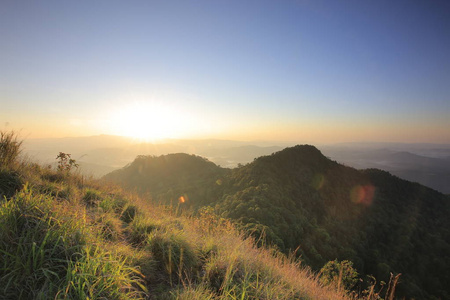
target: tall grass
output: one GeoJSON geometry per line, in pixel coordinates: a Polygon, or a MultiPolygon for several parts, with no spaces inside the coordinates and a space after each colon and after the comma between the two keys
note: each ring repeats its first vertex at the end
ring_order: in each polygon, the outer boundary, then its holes
{"type": "Polygon", "coordinates": [[[12,169],[0,168],[0,200],[4,197],[9,198],[13,196],[16,192],[22,188],[23,184],[22,175],[21,177],[20,173],[12,169]]]}
{"type": "Polygon", "coordinates": [[[141,298],[144,294],[145,288],[141,283],[140,276],[140,272],[136,269],[127,265],[126,259],[114,255],[104,251],[97,247],[87,246],[78,260],[69,262],[63,286],[58,295],[59,298],[80,299],[132,299],[141,298]],[[140,291],[135,287],[141,287],[140,291]]]}
{"type": "Polygon", "coordinates": [[[2,202],[0,208],[0,254],[1,258],[0,281],[0,294],[4,295],[5,299],[46,299],[55,297],[73,299],[98,299],[102,297],[110,299],[132,299],[136,294],[140,283],[138,271],[132,267],[125,264],[125,259],[107,252],[102,251],[95,244],[99,243],[88,223],[85,211],[80,207],[74,207],[70,210],[63,204],[56,202],[50,195],[36,194],[27,186],[11,200],[2,202]]]}
{"type": "Polygon", "coordinates": [[[54,204],[51,198],[42,194],[36,195],[27,186],[11,200],[2,202],[0,208],[0,251],[2,259],[2,267],[0,271],[0,286],[4,295],[8,295],[24,299],[39,298],[43,299],[46,294],[55,294],[62,282],[68,262],[71,256],[79,252],[79,247],[85,243],[82,224],[74,224],[75,219],[58,216],[58,209],[55,210],[54,204]]]}
{"type": "Polygon", "coordinates": [[[15,163],[18,157],[21,152],[22,141],[18,139],[18,134],[13,131],[6,132],[4,131],[0,131],[0,167],[6,167],[10,166],[15,163]]]}

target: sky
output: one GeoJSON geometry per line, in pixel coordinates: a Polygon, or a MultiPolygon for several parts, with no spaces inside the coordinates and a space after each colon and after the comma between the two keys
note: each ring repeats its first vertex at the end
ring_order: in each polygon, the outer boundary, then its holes
{"type": "Polygon", "coordinates": [[[204,138],[287,141],[315,143],[356,142],[360,141],[450,143],[450,1],[312,1],[307,0],[261,1],[18,1],[1,0],[0,8],[0,129],[17,130],[27,138],[82,136],[104,134],[121,135],[152,139],[169,138],[204,138]]]}

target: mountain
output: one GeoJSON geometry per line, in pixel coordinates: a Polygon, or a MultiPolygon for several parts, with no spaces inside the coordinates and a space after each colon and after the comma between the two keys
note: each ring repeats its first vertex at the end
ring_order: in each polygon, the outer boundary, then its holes
{"type": "Polygon", "coordinates": [[[178,154],[170,154],[158,157],[154,156],[138,156],[132,163],[121,169],[107,174],[104,178],[111,181],[119,182],[129,189],[136,190],[142,194],[150,194],[154,201],[165,204],[177,204],[182,195],[186,206],[194,205],[199,207],[217,200],[217,187],[219,181],[230,169],[224,169],[205,159],[198,156],[181,153],[178,154]]]}
{"type": "Polygon", "coordinates": [[[189,198],[189,203],[181,203],[176,205],[197,209],[205,205],[212,206],[221,216],[235,220],[263,243],[273,244],[286,254],[297,249],[297,254],[307,264],[317,271],[329,260],[351,260],[361,274],[371,274],[380,280],[388,281],[390,273],[402,273],[402,282],[398,287],[398,295],[423,299],[435,297],[446,299],[450,297],[450,287],[445,283],[450,282],[450,222],[448,218],[450,211],[450,197],[419,184],[403,180],[387,172],[375,169],[359,170],[340,164],[325,157],[317,148],[307,145],[288,148],[268,156],[262,156],[244,166],[233,169],[221,168],[200,157],[183,154],[155,157],[139,157],[131,164],[104,177],[151,195],[158,202],[174,205],[181,196],[189,198]]]}
{"type": "Polygon", "coordinates": [[[418,182],[446,194],[450,194],[450,160],[447,159],[450,152],[450,145],[420,144],[344,144],[342,145],[334,145],[321,146],[321,149],[325,155],[345,164],[359,169],[372,168],[382,169],[402,178],[411,181],[418,182]]]}
{"type": "MultiPolygon", "coordinates": [[[[331,277],[331,272],[326,273],[327,287],[307,267],[271,248],[256,247],[254,238],[244,236],[230,221],[216,215],[209,209],[202,209],[198,215],[175,213],[165,207],[152,205],[149,200],[111,184],[105,184],[74,172],[72,162],[60,160],[63,170],[30,162],[19,158],[20,142],[16,142],[13,134],[6,135],[0,134],[0,294],[0,299],[72,299],[76,300],[95,299],[268,299],[290,300],[295,299],[340,299],[344,300],[367,299],[361,295],[356,296],[336,287],[341,279],[331,277]]],[[[221,169],[204,159],[188,155],[170,155],[163,160],[153,159],[145,170],[138,167],[147,161],[144,157],[138,157],[136,164],[138,174],[157,169],[159,173],[147,173],[159,177],[160,181],[169,180],[174,171],[179,175],[178,181],[203,180],[201,184],[208,184],[221,169]]],[[[188,187],[181,184],[175,188],[183,189],[188,187]]]]}

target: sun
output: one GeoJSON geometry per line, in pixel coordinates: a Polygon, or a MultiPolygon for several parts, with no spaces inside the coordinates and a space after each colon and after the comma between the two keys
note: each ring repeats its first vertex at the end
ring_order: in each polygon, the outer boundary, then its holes
{"type": "Polygon", "coordinates": [[[131,137],[140,140],[149,141],[176,137],[182,128],[183,119],[177,110],[172,109],[168,106],[164,106],[160,104],[150,103],[133,103],[128,105],[120,107],[112,113],[109,124],[110,129],[116,134],[119,135],[131,137]]]}

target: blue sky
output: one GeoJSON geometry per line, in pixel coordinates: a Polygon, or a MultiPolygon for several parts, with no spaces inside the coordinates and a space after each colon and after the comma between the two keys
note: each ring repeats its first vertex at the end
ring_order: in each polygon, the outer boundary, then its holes
{"type": "Polygon", "coordinates": [[[196,137],[233,138],[247,140],[276,140],[306,142],[379,141],[450,143],[450,3],[445,1],[293,1],[94,1],[2,1],[0,5],[0,121],[30,137],[94,135],[102,133],[145,136],[158,138],[167,137],[196,137]],[[133,122],[146,116],[154,121],[133,122]]]}

